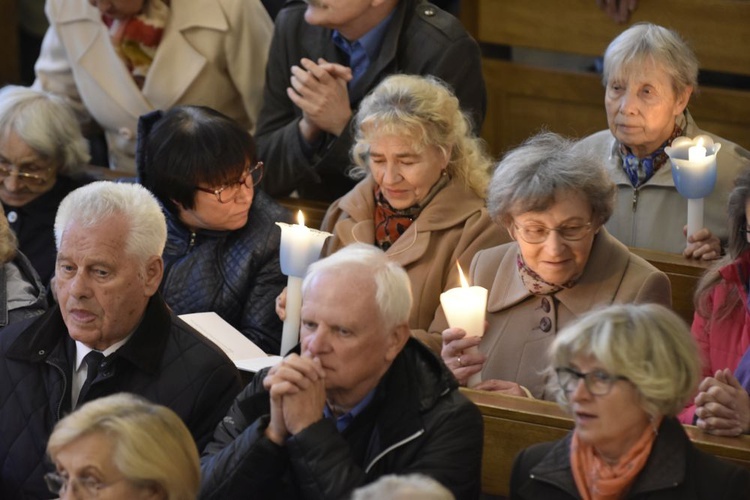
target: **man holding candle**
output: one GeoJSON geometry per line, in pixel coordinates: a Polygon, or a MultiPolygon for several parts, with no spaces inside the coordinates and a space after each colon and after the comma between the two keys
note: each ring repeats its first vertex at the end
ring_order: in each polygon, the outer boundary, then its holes
{"type": "Polygon", "coordinates": [[[354,244],[310,266],[303,284],[301,353],[288,356],[280,365],[259,373],[238,398],[218,428],[202,462],[203,481],[201,498],[237,498],[251,491],[260,498],[345,498],[358,487],[386,474],[423,473],[441,482],[458,498],[475,498],[479,495],[482,448],[482,421],[479,412],[457,389],[457,383],[445,366],[418,341],[410,337],[408,322],[411,299],[409,280],[404,270],[371,245],[354,244]]]}
{"type": "Polygon", "coordinates": [[[687,105],[691,95],[697,87],[698,62],[692,50],[677,33],[657,25],[640,23],[626,30],[611,42],[605,53],[603,79],[606,88],[605,101],[609,130],[599,132],[585,139],[584,144],[603,160],[613,181],[617,184],[618,194],[615,209],[606,227],[611,234],[627,245],[683,254],[687,257],[706,260],[719,258],[728,237],[728,229],[724,208],[733,180],[741,171],[750,167],[750,152],[727,140],[700,130],[687,110],[687,105]],[[717,182],[713,193],[705,198],[704,225],[693,234],[686,235],[687,201],[676,191],[670,163],[665,150],[678,136],[692,138],[705,133],[716,143],[723,144],[717,155],[717,182]]]}

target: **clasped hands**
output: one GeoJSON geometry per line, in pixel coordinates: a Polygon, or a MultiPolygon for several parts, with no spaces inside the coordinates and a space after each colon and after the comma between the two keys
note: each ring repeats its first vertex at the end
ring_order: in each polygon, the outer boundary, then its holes
{"type": "MultiPolygon", "coordinates": [[[[712,234],[710,230],[706,228],[702,228],[694,234],[687,238],[687,245],[683,253],[684,257],[705,260],[714,260],[721,257],[721,243],[718,237],[712,234]]],[[[683,234],[687,235],[687,224],[683,229],[683,234]]]]}
{"type": "MultiPolygon", "coordinates": [[[[465,330],[458,328],[448,328],[442,332],[442,345],[441,356],[444,362],[462,386],[466,386],[468,379],[473,375],[481,371],[486,360],[486,356],[475,349],[481,341],[481,337],[467,336],[465,330]]],[[[528,397],[526,393],[519,384],[505,380],[490,379],[481,382],[471,389],[499,392],[516,396],[528,397]]]]}
{"type": "Polygon", "coordinates": [[[336,136],[340,136],[352,116],[348,93],[347,84],[352,78],[352,72],[350,68],[336,63],[330,63],[320,57],[317,63],[307,58],[302,58],[299,65],[292,66],[290,82],[291,86],[287,88],[287,94],[291,101],[302,110],[303,116],[299,123],[299,129],[304,139],[309,143],[313,143],[322,132],[328,132],[336,136]]]}
{"type": "Polygon", "coordinates": [[[319,359],[306,353],[301,356],[296,354],[292,354],[286,357],[277,365],[271,368],[263,381],[263,387],[270,392],[270,421],[265,433],[266,437],[278,445],[282,445],[289,436],[297,433],[323,418],[323,412],[326,400],[325,385],[325,372],[319,359]]]}
{"type": "Polygon", "coordinates": [[[726,436],[734,436],[750,432],[750,396],[729,369],[717,370],[714,377],[706,377],[699,386],[699,392],[695,399],[697,421],[696,426],[711,434],[726,436]]]}

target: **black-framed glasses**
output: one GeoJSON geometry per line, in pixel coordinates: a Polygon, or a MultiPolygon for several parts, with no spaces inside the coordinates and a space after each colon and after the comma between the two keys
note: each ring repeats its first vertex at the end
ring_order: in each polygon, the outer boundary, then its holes
{"type": "Polygon", "coordinates": [[[579,225],[562,226],[554,228],[549,228],[540,224],[536,224],[522,225],[514,220],[513,225],[519,237],[528,243],[534,244],[543,243],[547,238],[550,232],[554,231],[558,233],[560,237],[568,241],[577,241],[583,239],[592,229],[592,222],[579,225]]]}
{"type": "Polygon", "coordinates": [[[45,184],[49,181],[50,173],[54,168],[50,166],[44,166],[33,164],[18,166],[4,159],[0,158],[0,180],[4,180],[14,174],[20,179],[30,184],[41,185],[45,184]]]}
{"type": "Polygon", "coordinates": [[[263,170],[264,166],[263,162],[257,162],[256,164],[245,171],[238,181],[234,183],[225,185],[217,189],[205,188],[197,185],[194,189],[215,195],[220,203],[228,203],[234,200],[243,185],[248,188],[251,188],[258,185],[263,175],[263,170]]]}
{"type": "Polygon", "coordinates": [[[594,370],[587,373],[583,373],[568,367],[556,368],[556,372],[558,377],[558,383],[567,396],[576,390],[582,378],[586,388],[593,396],[605,396],[610,392],[615,382],[619,380],[628,380],[627,377],[610,374],[602,370],[594,370]]]}
{"type": "Polygon", "coordinates": [[[740,228],[739,232],[745,236],[746,241],[750,243],[750,227],[746,226],[744,228],[740,228]]]}
{"type": "Polygon", "coordinates": [[[88,477],[80,478],[76,477],[72,478],[63,476],[56,472],[51,472],[44,475],[44,480],[50,492],[57,495],[62,496],[67,491],[68,487],[72,487],[74,491],[83,495],[83,498],[98,498],[100,491],[127,479],[123,478],[107,483],[102,482],[92,477],[88,477]]]}

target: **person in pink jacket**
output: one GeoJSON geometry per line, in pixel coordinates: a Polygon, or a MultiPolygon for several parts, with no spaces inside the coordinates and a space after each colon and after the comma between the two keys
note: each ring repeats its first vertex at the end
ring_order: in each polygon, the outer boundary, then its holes
{"type": "Polygon", "coordinates": [[[717,411],[714,393],[719,389],[709,390],[718,383],[731,385],[733,372],[750,345],[750,305],[748,301],[748,289],[750,281],[750,171],[745,171],[735,181],[735,187],[729,196],[728,209],[730,229],[728,254],[705,274],[698,286],[695,297],[696,310],[692,327],[692,333],[699,345],[703,359],[703,381],[700,385],[698,394],[693,402],[679,416],[683,423],[693,424],[696,420],[696,408],[705,407],[697,415],[700,426],[709,431],[715,431],[716,420],[710,412],[717,411]]]}

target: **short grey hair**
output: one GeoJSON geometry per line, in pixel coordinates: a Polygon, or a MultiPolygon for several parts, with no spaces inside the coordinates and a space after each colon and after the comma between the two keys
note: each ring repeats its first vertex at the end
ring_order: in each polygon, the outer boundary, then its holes
{"type": "Polygon", "coordinates": [[[697,91],[699,64],[697,58],[687,42],[675,31],[650,23],[638,23],[625,30],[610,43],[604,54],[603,75],[603,84],[607,85],[611,78],[616,79],[620,76],[631,72],[648,59],[652,59],[656,65],[670,76],[675,94],[681,94],[689,85],[697,91]]]}
{"type": "MultiPolygon", "coordinates": [[[[589,313],[558,333],[550,349],[551,368],[568,367],[576,356],[593,356],[609,373],[626,377],[639,391],[643,410],[653,416],[675,416],[681,411],[694,393],[700,379],[701,363],[697,347],[688,327],[678,315],[666,307],[655,304],[618,304],[589,313]]],[[[564,406],[568,405],[564,393],[553,387],[558,394],[558,401],[564,406]]]]}
{"type": "Polygon", "coordinates": [[[592,207],[592,221],[598,224],[605,224],[612,214],[616,187],[609,177],[600,159],[580,143],[567,139],[557,134],[547,132],[532,137],[520,146],[506,154],[497,166],[490,182],[487,199],[488,211],[495,222],[505,227],[509,227],[514,217],[530,211],[544,211],[554,204],[557,195],[562,191],[569,190],[581,193],[592,207]]]}
{"type": "Polygon", "coordinates": [[[423,76],[396,74],[386,78],[368,94],[361,103],[354,119],[355,137],[351,155],[356,167],[351,171],[354,176],[362,176],[369,171],[368,167],[371,136],[383,134],[405,136],[414,144],[417,151],[427,146],[437,147],[448,159],[447,173],[484,198],[492,162],[486,151],[483,140],[474,135],[471,122],[467,114],[461,110],[458,99],[446,83],[433,76],[423,76]]]}
{"type": "Polygon", "coordinates": [[[387,475],[383,476],[373,483],[358,489],[353,494],[350,500],[378,500],[382,499],[397,500],[454,500],[455,498],[451,491],[434,479],[423,474],[387,475]]]}
{"type": "Polygon", "coordinates": [[[56,245],[59,252],[64,233],[70,224],[75,222],[85,227],[94,227],[110,217],[121,215],[128,221],[128,235],[125,252],[139,258],[144,264],[151,256],[161,256],[166,243],[167,232],[166,221],[158,202],[148,189],[138,184],[99,181],[81,187],[68,194],[59,205],[54,226],[56,245]]]}
{"type": "Polygon", "coordinates": [[[81,133],[80,126],[73,112],[63,99],[50,93],[19,86],[6,86],[0,90],[0,136],[6,141],[10,132],[14,132],[39,156],[52,162],[59,172],[66,175],[74,175],[82,170],[83,166],[89,162],[88,143],[81,133]]]}
{"type": "Polygon", "coordinates": [[[364,276],[371,276],[375,287],[375,300],[380,318],[388,331],[399,325],[408,323],[412,302],[411,284],[406,271],[397,263],[389,259],[383,251],[372,245],[357,243],[345,247],[331,255],[312,264],[308,269],[302,284],[302,294],[305,294],[316,277],[329,272],[339,274],[345,272],[359,273],[364,276]]]}

